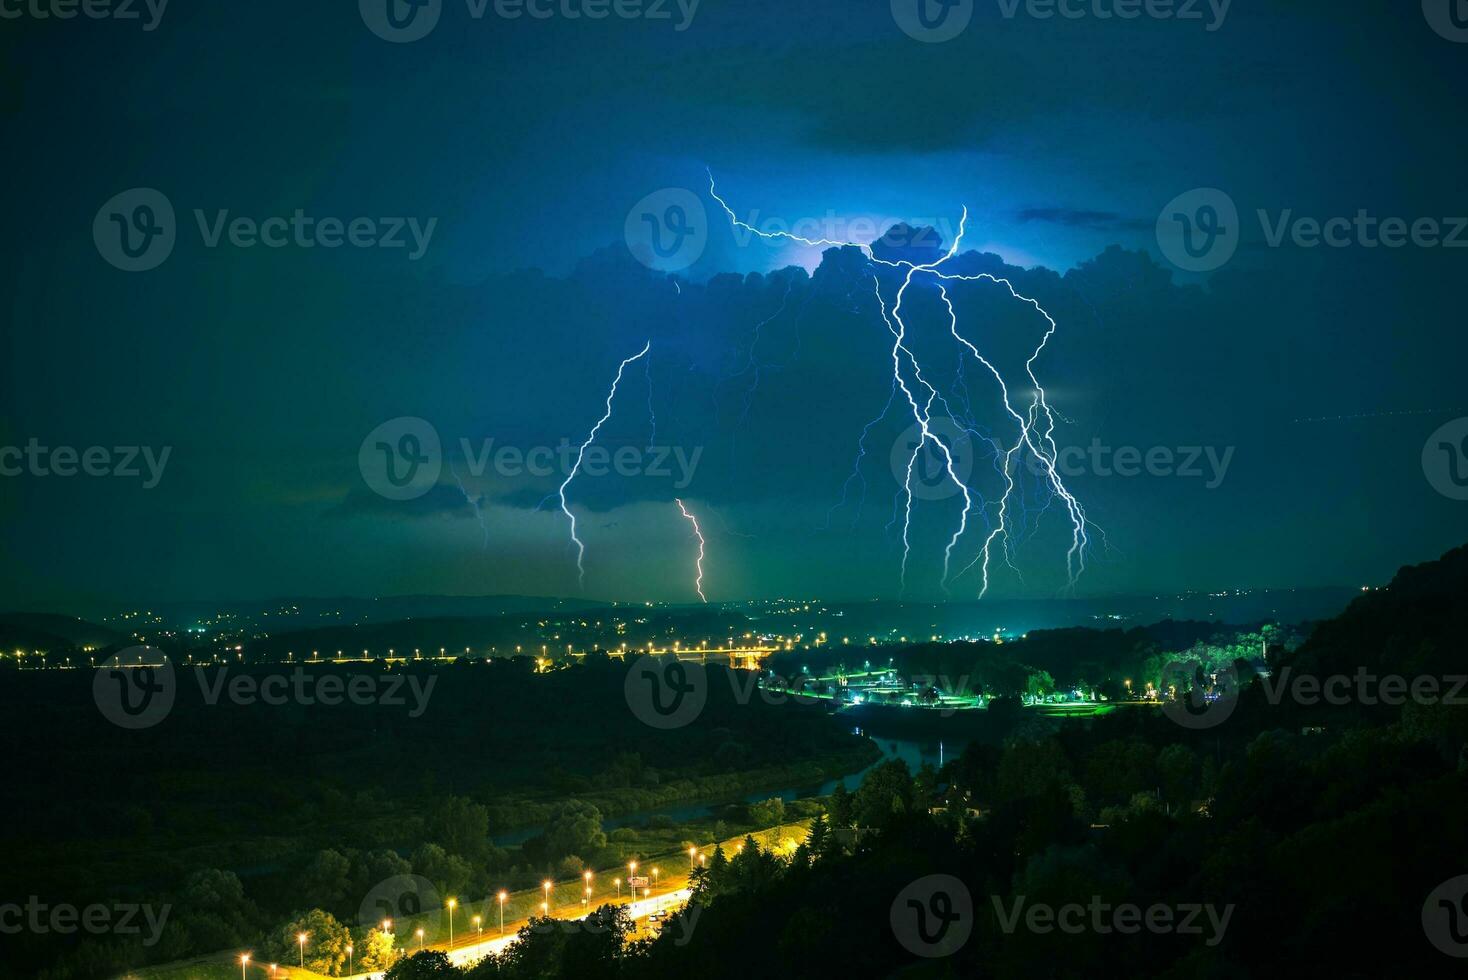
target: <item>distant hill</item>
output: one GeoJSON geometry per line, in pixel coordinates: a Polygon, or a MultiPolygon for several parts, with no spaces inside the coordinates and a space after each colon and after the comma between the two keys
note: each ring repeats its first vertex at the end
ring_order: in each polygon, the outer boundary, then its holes
{"type": "Polygon", "coordinates": [[[10,651],[16,649],[49,651],[75,647],[105,647],[125,640],[125,636],[109,628],[72,616],[42,613],[0,613],[0,650],[10,651]]]}
{"type": "Polygon", "coordinates": [[[1353,674],[1362,667],[1375,673],[1448,675],[1468,673],[1468,560],[1468,545],[1454,549],[1435,561],[1402,568],[1387,587],[1359,595],[1341,615],[1321,624],[1290,661],[1300,671],[1317,674],[1353,674]]]}

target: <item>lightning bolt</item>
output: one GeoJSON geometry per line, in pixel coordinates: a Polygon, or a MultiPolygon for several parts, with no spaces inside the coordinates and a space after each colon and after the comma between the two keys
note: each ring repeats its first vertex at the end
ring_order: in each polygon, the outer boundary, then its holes
{"type": "MultiPolygon", "coordinates": [[[[901,311],[910,286],[917,280],[934,280],[948,312],[950,333],[961,346],[989,371],[999,385],[1005,411],[1019,429],[1013,443],[1003,450],[995,440],[982,437],[996,449],[996,464],[1006,486],[998,504],[997,524],[992,524],[977,555],[959,575],[978,564],[982,569],[981,599],[990,587],[990,561],[995,544],[1002,541],[1008,565],[1011,540],[1010,509],[1017,485],[1014,473],[1017,458],[1027,451],[1040,461],[1044,483],[1052,495],[1063,500],[1072,528],[1072,541],[1066,557],[1068,585],[1072,590],[1085,567],[1089,523],[1083,507],[1064,484],[1055,466],[1059,451],[1054,438],[1055,414],[1033,367],[1058,329],[1055,319],[1035,299],[1020,294],[1009,280],[988,274],[964,275],[949,274],[940,268],[958,254],[966,231],[969,210],[964,207],[958,233],[949,250],[939,259],[925,264],[879,258],[868,243],[805,238],[784,232],[765,232],[743,221],[718,193],[711,170],[708,191],[734,226],[768,241],[791,241],[810,247],[856,247],[871,264],[905,273],[889,307],[880,276],[874,269],[872,279],[880,315],[892,336],[893,398],[901,390],[921,435],[907,464],[900,496],[904,497],[901,579],[904,589],[911,551],[912,477],[918,456],[930,442],[941,455],[946,475],[962,493],[964,504],[959,523],[944,551],[942,584],[946,592],[950,579],[953,555],[966,532],[974,507],[973,492],[957,472],[951,447],[932,430],[934,404],[940,404],[951,420],[956,416],[934,386],[924,378],[921,365],[907,344],[908,328],[901,311]],[[1045,319],[1046,331],[1024,366],[1034,393],[1028,405],[1016,411],[1002,373],[959,331],[957,313],[947,288],[947,283],[979,281],[1005,286],[1014,300],[1029,305],[1045,319]],[[905,366],[912,376],[912,387],[904,376],[905,366]]],[[[866,437],[875,421],[862,432],[855,475],[859,477],[866,437]]],[[[969,426],[960,426],[972,436],[980,436],[969,426]]],[[[987,504],[981,510],[988,525],[987,504]]],[[[843,487],[843,503],[850,480],[843,487]]]]}
{"type": "Polygon", "coordinates": [[[490,531],[482,509],[483,495],[476,497],[470,495],[450,457],[449,464],[451,473],[466,501],[473,509],[483,534],[483,548],[488,550],[490,539],[490,531]]]}
{"type": "Polygon", "coordinates": [[[601,427],[611,418],[615,396],[627,367],[649,353],[651,344],[650,339],[640,352],[625,359],[620,363],[606,399],[604,414],[591,429],[586,439],[579,448],[576,460],[567,478],[561,485],[558,492],[562,511],[569,520],[571,538],[577,549],[578,582],[584,588],[585,571],[584,566],[585,545],[578,536],[576,518],[568,504],[566,491],[579,472],[586,451],[594,441],[601,427]]]}
{"type": "Polygon", "coordinates": [[[683,517],[690,522],[699,546],[696,567],[695,589],[701,600],[706,604],[708,601],[703,590],[703,584],[704,573],[703,564],[705,556],[706,544],[704,536],[696,516],[689,511],[681,499],[674,499],[683,517]]]}

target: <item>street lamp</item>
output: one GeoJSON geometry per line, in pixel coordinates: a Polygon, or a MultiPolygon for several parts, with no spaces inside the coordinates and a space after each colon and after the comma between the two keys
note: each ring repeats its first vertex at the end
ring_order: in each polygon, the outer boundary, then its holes
{"type": "Polygon", "coordinates": [[[390,932],[392,924],[391,919],[385,919],[382,923],[382,930],[385,936],[390,932]]]}
{"type": "Polygon", "coordinates": [[[655,887],[657,886],[660,873],[660,870],[655,867],[652,870],[653,878],[655,887]]]}
{"type": "Polygon", "coordinates": [[[545,898],[543,905],[546,914],[548,917],[549,901],[549,896],[552,883],[550,880],[545,880],[542,885],[545,898]]]}
{"type": "Polygon", "coordinates": [[[453,944],[453,927],[454,913],[457,904],[456,899],[450,898],[447,903],[449,914],[449,944],[451,948],[453,944]]]}
{"type": "Polygon", "coordinates": [[[481,918],[478,914],[472,917],[472,922],[476,929],[477,936],[482,937],[482,931],[481,918]]]}
{"type": "Polygon", "coordinates": [[[354,947],[352,944],[348,944],[346,948],[349,956],[349,975],[354,974],[353,965],[353,959],[354,947]]]}
{"type": "Polygon", "coordinates": [[[304,970],[304,947],[308,934],[304,932],[298,934],[298,943],[300,954],[300,965],[302,970],[304,970]]]}
{"type": "Polygon", "coordinates": [[[498,894],[500,917],[499,929],[501,937],[504,932],[504,909],[507,898],[507,894],[503,889],[498,894]]]}
{"type": "Polygon", "coordinates": [[[621,878],[614,878],[614,885],[616,888],[616,893],[618,901],[620,901],[620,890],[621,878]]]}
{"type": "Polygon", "coordinates": [[[424,938],[424,930],[420,928],[415,932],[418,939],[420,948],[420,954],[423,950],[424,938]]]}
{"type": "Polygon", "coordinates": [[[247,966],[250,960],[250,954],[241,954],[240,959],[242,970],[241,972],[242,980],[245,980],[247,966]]]}

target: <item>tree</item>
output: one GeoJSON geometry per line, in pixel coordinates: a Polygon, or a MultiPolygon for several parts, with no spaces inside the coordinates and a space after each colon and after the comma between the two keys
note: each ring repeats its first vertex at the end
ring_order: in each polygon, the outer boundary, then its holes
{"type": "Polygon", "coordinates": [[[415,872],[431,881],[442,897],[452,896],[463,890],[471,880],[473,872],[471,867],[463,858],[449,854],[437,844],[428,843],[421,845],[413,854],[412,865],[415,872]]]}
{"type": "Polygon", "coordinates": [[[777,796],[760,802],[748,805],[747,809],[750,821],[759,828],[766,828],[781,824],[785,816],[785,801],[777,796]]]}
{"type": "Polygon", "coordinates": [[[542,860],[551,861],[573,854],[589,856],[607,847],[607,838],[601,826],[602,814],[595,805],[578,800],[567,800],[556,809],[539,843],[540,856],[542,860]]]}
{"type": "Polygon", "coordinates": [[[316,853],[299,876],[300,896],[314,906],[340,911],[351,891],[351,861],[337,850],[325,849],[316,853]]]}
{"type": "Polygon", "coordinates": [[[834,790],[829,800],[828,811],[833,828],[845,828],[851,825],[853,817],[853,807],[852,796],[842,781],[838,781],[834,790]]]}
{"type": "Polygon", "coordinates": [[[853,815],[858,826],[865,827],[884,828],[890,826],[895,818],[911,810],[913,798],[913,783],[906,763],[897,759],[879,764],[870,771],[852,799],[853,815]]]}
{"type": "Polygon", "coordinates": [[[444,953],[439,951],[424,951],[399,961],[386,971],[385,980],[456,980],[460,975],[444,953]]]}
{"type": "Polygon", "coordinates": [[[351,932],[327,912],[320,909],[312,909],[279,928],[269,939],[267,946],[270,956],[283,963],[298,963],[304,949],[305,968],[312,972],[328,975],[336,975],[344,970],[348,962],[347,946],[352,944],[351,932]],[[303,945],[298,938],[304,934],[306,939],[303,945]]]}
{"type": "Polygon", "coordinates": [[[448,853],[461,856],[472,864],[483,861],[489,847],[489,813],[487,808],[462,797],[451,796],[438,805],[428,817],[426,827],[428,839],[439,843],[448,853]]]}
{"type": "Polygon", "coordinates": [[[354,945],[353,965],[360,972],[382,970],[388,967],[393,961],[395,952],[395,938],[392,932],[385,932],[378,928],[366,928],[358,933],[354,945]]]}

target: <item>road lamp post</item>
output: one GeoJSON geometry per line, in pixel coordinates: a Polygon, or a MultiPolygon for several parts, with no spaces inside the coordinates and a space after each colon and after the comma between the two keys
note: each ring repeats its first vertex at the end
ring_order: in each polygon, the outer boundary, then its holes
{"type": "Polygon", "coordinates": [[[451,948],[453,944],[454,913],[457,905],[456,899],[450,898],[447,904],[449,912],[449,944],[451,948]]]}
{"type": "Polygon", "coordinates": [[[250,960],[250,954],[241,954],[240,958],[241,966],[241,972],[242,980],[245,980],[247,966],[250,960]]]}
{"type": "Polygon", "coordinates": [[[353,963],[354,946],[350,944],[346,947],[349,958],[349,975],[354,974],[353,963]]]}
{"type": "Polygon", "coordinates": [[[304,969],[304,947],[308,934],[304,932],[298,934],[298,944],[300,955],[300,966],[303,971],[304,969]]]}
{"type": "Polygon", "coordinates": [[[620,901],[620,890],[621,878],[614,878],[614,884],[616,891],[617,900],[620,901]]]}
{"type": "Polygon", "coordinates": [[[543,909],[547,918],[549,915],[549,896],[552,883],[550,880],[545,880],[542,885],[544,894],[545,901],[543,903],[543,909]]]}
{"type": "Polygon", "coordinates": [[[475,915],[472,920],[472,922],[476,929],[476,933],[477,937],[482,938],[482,931],[481,918],[479,915],[475,915]]]}
{"type": "Polygon", "coordinates": [[[420,928],[416,930],[416,935],[419,942],[420,954],[423,950],[424,946],[424,934],[425,936],[424,929],[420,928]]]}
{"type": "Polygon", "coordinates": [[[504,909],[507,898],[507,894],[503,889],[498,893],[499,911],[500,918],[499,927],[500,936],[504,935],[504,909]]]}

